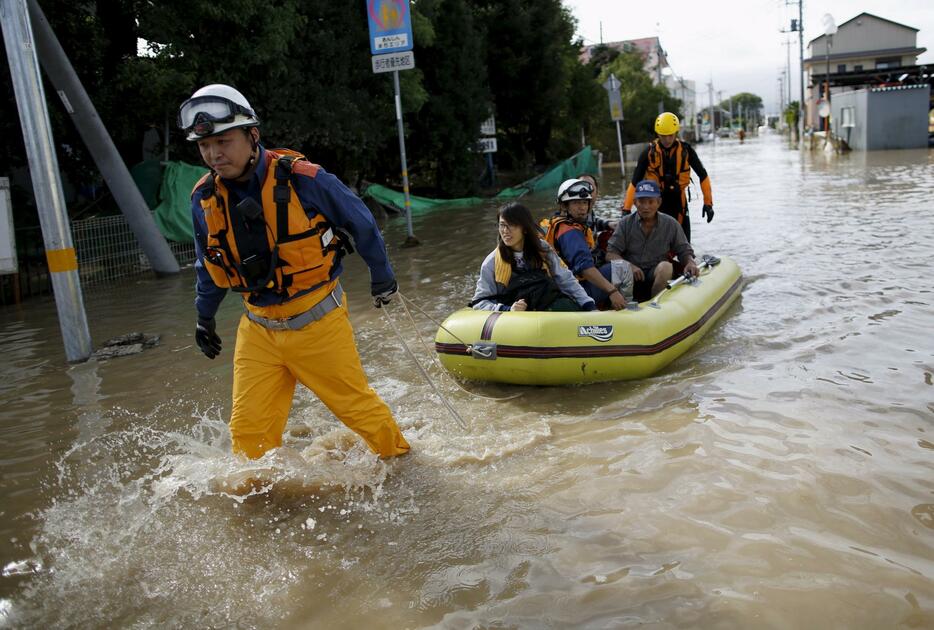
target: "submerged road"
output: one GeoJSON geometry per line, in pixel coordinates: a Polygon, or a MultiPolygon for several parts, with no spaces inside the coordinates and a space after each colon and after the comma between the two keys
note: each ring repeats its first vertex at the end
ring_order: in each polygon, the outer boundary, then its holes
{"type": "MultiPolygon", "coordinates": [[[[934,626],[934,272],[930,245],[934,240],[934,153],[926,150],[828,155],[790,150],[774,135],[697,147],[713,183],[716,219],[702,224],[697,187],[691,207],[696,251],[733,257],[743,269],[747,284],[740,299],[703,341],[657,376],[643,381],[554,388],[468,385],[485,396],[521,396],[503,401],[474,398],[455,388],[435,365],[428,371],[469,426],[461,430],[424,382],[381,312],[369,307],[365,267],[351,259],[345,278],[360,349],[373,385],[394,410],[414,450],[402,460],[379,462],[307,390],[298,390],[284,449],[257,463],[232,459],[225,422],[230,406],[232,338],[241,307],[229,296],[217,320],[225,350],[210,362],[194,348],[193,276],[141,281],[85,296],[94,340],[134,331],[162,334],[162,345],[139,355],[67,368],[51,299],[0,310],[0,627],[100,627],[469,628],[474,627],[861,628],[934,626]],[[271,487],[245,499],[227,491],[249,475],[269,480],[271,487]]],[[[437,211],[414,219],[420,247],[402,250],[406,221],[390,218],[384,229],[402,292],[439,321],[470,299],[480,262],[496,242],[495,206],[437,211]]],[[[426,367],[435,324],[416,314],[416,331],[397,302],[386,309],[426,367]]],[[[597,212],[609,217],[622,199],[618,171],[605,170],[597,212]]],[[[545,216],[550,198],[527,200],[537,216],[545,216]]]]}

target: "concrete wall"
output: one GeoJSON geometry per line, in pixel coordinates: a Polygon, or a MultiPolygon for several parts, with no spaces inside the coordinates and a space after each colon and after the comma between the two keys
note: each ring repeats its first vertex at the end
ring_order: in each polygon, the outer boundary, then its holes
{"type": "Polygon", "coordinates": [[[868,89],[841,93],[834,96],[832,102],[832,120],[835,135],[846,140],[853,150],[867,150],[923,148],[928,146],[928,108],[930,93],[930,86],[912,86],[903,88],[887,89],[868,89]],[[843,127],[844,120],[843,109],[853,107],[853,127],[843,127]]]}

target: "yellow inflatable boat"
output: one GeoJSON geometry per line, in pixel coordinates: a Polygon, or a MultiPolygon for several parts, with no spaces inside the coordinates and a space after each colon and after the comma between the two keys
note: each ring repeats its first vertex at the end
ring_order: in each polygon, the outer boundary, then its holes
{"type": "Polygon", "coordinates": [[[742,277],[739,267],[729,258],[706,257],[699,276],[694,282],[680,277],[650,302],[641,303],[638,310],[578,312],[496,312],[465,309],[455,312],[446,319],[436,334],[435,348],[443,365],[454,374],[470,380],[539,385],[554,385],[644,378],[656,373],[697,343],[741,293],[742,277]]]}

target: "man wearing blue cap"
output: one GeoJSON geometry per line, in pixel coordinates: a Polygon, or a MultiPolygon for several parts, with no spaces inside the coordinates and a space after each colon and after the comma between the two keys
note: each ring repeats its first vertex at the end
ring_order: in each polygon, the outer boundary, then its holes
{"type": "Polygon", "coordinates": [[[635,204],[638,212],[622,217],[607,246],[607,260],[625,260],[630,264],[635,281],[634,296],[637,301],[644,301],[659,293],[673,276],[674,266],[668,257],[669,251],[675,254],[685,274],[694,275],[698,273],[693,250],[677,220],[659,211],[661,196],[658,184],[653,180],[642,180],[635,185],[635,204]]]}

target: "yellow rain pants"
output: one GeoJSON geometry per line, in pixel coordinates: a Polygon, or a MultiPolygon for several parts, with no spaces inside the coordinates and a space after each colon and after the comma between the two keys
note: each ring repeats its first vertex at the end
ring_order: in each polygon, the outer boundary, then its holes
{"type": "MultiPolygon", "coordinates": [[[[234,355],[233,401],[230,428],[234,452],[258,459],[267,451],[280,446],[291,406],[296,382],[304,384],[349,428],[362,437],[371,449],[383,458],[407,453],[410,447],[394,420],[388,407],[369,385],[358,355],[347,311],[345,294],[342,306],[299,330],[270,330],[243,315],[239,324],[234,355]]],[[[295,315],[295,305],[287,303],[276,307],[250,308],[268,319],[295,315]]],[[[314,303],[310,300],[297,300],[305,311],[314,303]]],[[[322,297],[322,292],[315,291],[315,302],[322,297]]]]}

